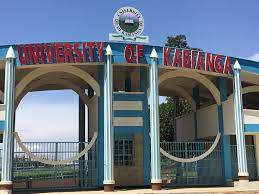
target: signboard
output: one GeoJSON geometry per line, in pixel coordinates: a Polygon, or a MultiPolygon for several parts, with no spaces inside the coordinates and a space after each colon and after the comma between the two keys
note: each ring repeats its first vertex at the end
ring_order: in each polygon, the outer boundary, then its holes
{"type": "MultiPolygon", "coordinates": [[[[62,63],[79,63],[100,62],[104,62],[105,58],[105,48],[108,43],[102,42],[77,42],[73,43],[54,43],[32,44],[18,45],[17,47],[19,59],[21,65],[45,64],[62,63]]],[[[159,61],[158,65],[175,68],[186,68],[210,72],[214,72],[224,74],[233,74],[231,63],[231,58],[227,56],[212,54],[194,50],[174,48],[164,47],[156,47],[158,53],[159,61]]],[[[144,64],[148,64],[150,60],[150,54],[153,47],[146,45],[126,44],[110,43],[114,53],[114,63],[125,63],[144,64]]]]}
{"type": "Polygon", "coordinates": [[[113,20],[113,24],[115,29],[118,34],[109,34],[109,40],[112,41],[127,41],[143,43],[148,43],[149,41],[149,37],[147,36],[140,36],[144,29],[144,19],[142,15],[136,8],[130,7],[121,7],[115,14],[113,20]]]}

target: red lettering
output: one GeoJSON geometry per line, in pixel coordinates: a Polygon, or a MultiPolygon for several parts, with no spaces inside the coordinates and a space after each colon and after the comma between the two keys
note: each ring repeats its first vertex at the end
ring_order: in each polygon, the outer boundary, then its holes
{"type": "Polygon", "coordinates": [[[70,63],[74,63],[73,52],[73,48],[71,44],[69,43],[64,43],[64,48],[65,58],[65,62],[70,63]]]}
{"type": "Polygon", "coordinates": [[[163,64],[166,66],[170,66],[171,65],[170,58],[171,48],[163,48],[163,64]]]}
{"type": "Polygon", "coordinates": [[[104,43],[102,42],[96,42],[96,46],[99,54],[99,62],[103,62],[103,57],[104,43]]]}
{"type": "Polygon", "coordinates": [[[75,43],[74,46],[75,57],[75,61],[78,63],[80,63],[84,60],[83,59],[82,53],[79,48],[80,47],[80,43],[75,43]]]}
{"type": "Polygon", "coordinates": [[[134,49],[132,45],[126,45],[124,53],[125,58],[127,63],[133,63],[135,59],[134,49]]]}
{"type": "Polygon", "coordinates": [[[207,71],[211,71],[215,72],[214,63],[215,57],[212,55],[214,54],[206,53],[205,60],[205,70],[207,71]]]}
{"type": "Polygon", "coordinates": [[[48,61],[49,63],[53,63],[54,59],[53,61],[54,55],[54,46],[52,43],[51,45],[45,44],[44,46],[46,54],[47,54],[48,61]]]}
{"type": "Polygon", "coordinates": [[[84,42],[82,46],[83,54],[83,62],[86,62],[86,43],[84,42]]]}
{"type": "Polygon", "coordinates": [[[175,66],[179,67],[182,66],[181,51],[180,49],[176,48],[175,51],[172,65],[173,66],[177,67],[175,66]]]}
{"type": "Polygon", "coordinates": [[[230,57],[226,57],[224,66],[224,70],[223,73],[226,74],[233,74],[233,71],[231,65],[231,61],[230,57]]]}
{"type": "Polygon", "coordinates": [[[138,45],[136,46],[137,54],[137,63],[141,63],[141,58],[144,56],[143,51],[144,46],[142,45],[138,45]]]}
{"type": "Polygon", "coordinates": [[[22,49],[20,45],[17,46],[18,52],[18,54],[19,60],[21,64],[22,65],[26,65],[27,63],[28,58],[25,57],[28,55],[25,55],[25,47],[22,49]]]}
{"type": "Polygon", "coordinates": [[[201,70],[203,70],[203,61],[202,52],[198,52],[196,62],[196,69],[201,70]]]}
{"type": "Polygon", "coordinates": [[[221,73],[223,73],[222,60],[222,55],[216,55],[214,64],[216,72],[221,73]]]}
{"type": "Polygon", "coordinates": [[[194,69],[195,67],[195,52],[193,49],[191,52],[191,68],[194,69]]]}
{"type": "Polygon", "coordinates": [[[39,64],[39,59],[37,47],[36,47],[33,45],[29,45],[29,55],[30,63],[35,64],[39,64]]]}
{"type": "Polygon", "coordinates": [[[87,44],[89,51],[89,61],[92,62],[94,61],[93,50],[94,46],[94,42],[87,42],[87,44]]]}
{"type": "Polygon", "coordinates": [[[62,43],[56,43],[56,55],[57,63],[64,63],[65,62],[64,57],[64,52],[62,43]]]}
{"type": "Polygon", "coordinates": [[[191,66],[191,61],[190,50],[185,49],[184,51],[183,49],[183,62],[182,63],[183,67],[188,68],[192,67],[191,66]]]}
{"type": "Polygon", "coordinates": [[[43,64],[45,63],[45,59],[44,48],[42,44],[36,44],[35,47],[37,47],[37,50],[39,54],[40,59],[40,63],[43,64]]]}

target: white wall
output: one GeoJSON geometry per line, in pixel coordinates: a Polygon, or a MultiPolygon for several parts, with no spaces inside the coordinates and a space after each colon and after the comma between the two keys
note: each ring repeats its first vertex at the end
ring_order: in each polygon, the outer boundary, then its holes
{"type": "Polygon", "coordinates": [[[197,118],[198,134],[198,138],[204,138],[209,137],[216,136],[219,130],[218,123],[218,106],[215,104],[210,106],[197,110],[197,118]]]}
{"type": "Polygon", "coordinates": [[[244,124],[259,124],[259,110],[243,109],[244,117],[244,124]]]}
{"type": "Polygon", "coordinates": [[[177,141],[185,141],[194,140],[195,136],[194,119],[194,112],[187,114],[183,116],[176,118],[176,125],[177,137],[177,141]]]}
{"type": "Polygon", "coordinates": [[[223,109],[224,125],[224,130],[225,134],[234,135],[235,133],[235,127],[234,122],[235,124],[234,117],[234,107],[233,98],[232,98],[228,99],[229,100],[223,102],[222,105],[223,109]]]}
{"type": "Polygon", "coordinates": [[[98,99],[95,95],[95,97],[92,97],[94,98],[90,100],[89,107],[88,106],[89,112],[89,137],[92,137],[94,132],[96,132],[98,129],[98,99]]]}

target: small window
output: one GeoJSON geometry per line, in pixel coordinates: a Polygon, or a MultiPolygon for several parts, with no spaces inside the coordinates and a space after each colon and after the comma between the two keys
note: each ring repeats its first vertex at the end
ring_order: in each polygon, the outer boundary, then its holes
{"type": "Polygon", "coordinates": [[[127,139],[117,139],[119,140],[115,140],[114,145],[114,164],[118,166],[133,166],[134,164],[134,153],[133,140],[127,139]]]}

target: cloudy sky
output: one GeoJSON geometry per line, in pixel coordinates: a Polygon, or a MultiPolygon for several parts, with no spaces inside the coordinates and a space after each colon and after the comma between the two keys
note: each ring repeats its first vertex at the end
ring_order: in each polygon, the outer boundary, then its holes
{"type": "MultiPolygon", "coordinates": [[[[133,1],[97,0],[93,1],[77,0],[55,0],[46,0],[42,1],[26,0],[23,1],[15,0],[1,2],[0,22],[1,26],[0,35],[0,45],[23,43],[30,43],[58,41],[108,41],[108,34],[115,31],[112,24],[112,19],[115,12],[122,6],[133,6],[141,11],[145,20],[145,28],[143,34],[150,36],[150,44],[160,45],[164,44],[167,36],[179,34],[185,34],[188,38],[189,44],[193,47],[201,48],[205,51],[227,55],[251,59],[259,61],[259,24],[258,20],[259,0],[219,0],[215,1],[199,0],[194,1],[186,0],[168,0],[160,1],[149,0],[133,1]]],[[[28,94],[22,101],[17,111],[16,120],[16,130],[20,132],[22,139],[27,141],[38,140],[72,140],[77,138],[78,130],[78,96],[69,91],[53,91],[49,92],[36,92],[28,94]]]]}

